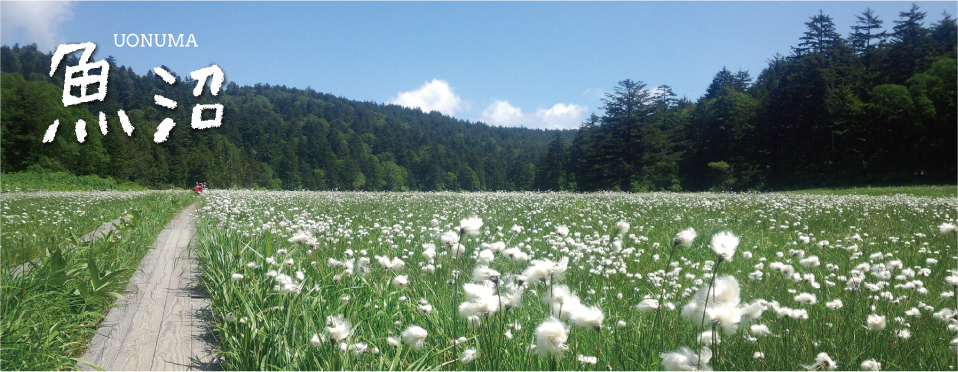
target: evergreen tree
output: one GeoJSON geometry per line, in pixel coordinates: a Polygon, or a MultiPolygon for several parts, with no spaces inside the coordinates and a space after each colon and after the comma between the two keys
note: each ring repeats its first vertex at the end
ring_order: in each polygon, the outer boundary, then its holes
{"type": "Polygon", "coordinates": [[[882,27],[883,21],[879,20],[870,8],[868,8],[860,15],[856,16],[857,20],[857,24],[851,26],[853,31],[849,37],[849,42],[854,51],[859,55],[864,56],[882,44],[888,36],[886,32],[882,31],[882,27]]]}
{"type": "Polygon", "coordinates": [[[563,138],[561,132],[556,132],[547,150],[542,156],[536,166],[536,176],[534,188],[540,190],[552,190],[557,191],[566,189],[567,185],[567,180],[565,170],[565,164],[567,157],[566,150],[563,138]]]}
{"type": "Polygon", "coordinates": [[[826,15],[821,11],[818,15],[811,17],[810,21],[805,23],[808,29],[800,39],[801,41],[797,47],[792,47],[795,55],[800,56],[812,53],[816,53],[825,52],[838,47],[842,42],[840,35],[836,32],[834,24],[831,17],[826,15]]]}

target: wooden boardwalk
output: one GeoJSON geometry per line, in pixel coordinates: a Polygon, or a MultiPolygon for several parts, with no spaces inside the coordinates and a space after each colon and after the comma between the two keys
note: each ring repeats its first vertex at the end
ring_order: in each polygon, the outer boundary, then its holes
{"type": "MultiPolygon", "coordinates": [[[[127,288],[126,301],[117,300],[117,306],[111,309],[97,331],[90,347],[81,359],[99,366],[107,370],[165,370],[210,369],[212,348],[205,340],[208,330],[202,314],[207,304],[202,295],[197,294],[194,287],[198,280],[195,261],[191,256],[191,245],[193,241],[195,204],[180,212],[162,231],[151,249],[145,256],[127,288]]],[[[77,365],[80,370],[93,370],[83,363],[77,365]]]]}

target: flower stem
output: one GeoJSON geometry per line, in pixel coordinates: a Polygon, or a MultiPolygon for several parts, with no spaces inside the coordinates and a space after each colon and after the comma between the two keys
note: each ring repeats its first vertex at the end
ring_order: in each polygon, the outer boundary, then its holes
{"type": "MultiPolygon", "coordinates": [[[[664,297],[666,291],[665,278],[667,277],[668,269],[671,263],[675,249],[678,244],[673,244],[670,254],[669,258],[663,271],[662,293],[661,293],[658,301],[657,308],[656,320],[655,324],[657,328],[662,320],[661,315],[664,297]]],[[[664,349],[664,343],[665,339],[660,333],[660,349],[664,349]]]]}
{"type": "MultiPolygon", "coordinates": [[[[716,258],[717,262],[714,268],[713,275],[708,288],[706,295],[706,299],[705,304],[702,310],[703,312],[702,319],[700,323],[700,327],[704,327],[704,322],[706,315],[707,311],[707,307],[709,300],[710,296],[719,267],[723,260],[720,255],[716,258]]],[[[699,347],[698,354],[699,362],[701,359],[701,342],[699,342],[699,347]]],[[[714,338],[713,343],[714,345],[714,338]]]]}
{"type": "Polygon", "coordinates": [[[596,328],[599,333],[599,337],[596,343],[596,356],[595,370],[599,372],[600,369],[598,361],[600,357],[601,347],[601,327],[597,328],[596,328]]]}

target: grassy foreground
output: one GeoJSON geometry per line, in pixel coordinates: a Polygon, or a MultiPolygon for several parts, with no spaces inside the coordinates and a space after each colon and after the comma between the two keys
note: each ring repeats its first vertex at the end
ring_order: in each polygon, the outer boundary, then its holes
{"type": "Polygon", "coordinates": [[[198,214],[198,254],[205,269],[203,283],[211,297],[224,368],[232,370],[427,369],[458,370],[662,370],[664,354],[690,347],[691,358],[667,357],[685,367],[743,370],[857,369],[874,366],[892,370],[954,370],[956,366],[956,288],[949,281],[958,280],[955,234],[946,227],[956,222],[958,199],[904,196],[816,195],[805,193],[734,194],[608,193],[587,195],[515,193],[340,193],[213,191],[198,214]],[[725,230],[739,238],[730,259],[718,263],[712,238],[725,230]],[[690,247],[672,246],[675,234],[691,227],[698,232],[690,247]],[[461,233],[474,215],[483,221],[475,236],[461,233]],[[719,295],[701,304],[717,270],[719,295]],[[495,284],[477,266],[500,272],[495,284]],[[710,309],[704,323],[693,305],[710,309]],[[453,258],[456,242],[460,237],[465,252],[453,258]],[[549,276],[529,279],[544,267],[550,267],[549,276]],[[662,297],[661,313],[647,306],[662,297]],[[426,335],[419,348],[417,333],[426,335]]]}
{"type": "Polygon", "coordinates": [[[141,191],[146,189],[132,182],[119,183],[110,178],[104,178],[94,175],[77,176],[66,172],[38,172],[24,171],[26,172],[6,173],[0,175],[0,188],[5,192],[48,191],[98,191],[107,190],[130,191],[141,191]]]}
{"type": "Polygon", "coordinates": [[[99,193],[82,192],[78,193],[2,193],[3,217],[3,248],[4,266],[9,268],[8,257],[15,261],[35,258],[38,251],[40,259],[38,266],[17,277],[6,269],[0,270],[0,282],[2,286],[0,332],[0,370],[67,370],[75,368],[77,360],[87,348],[101,320],[123,290],[146,252],[162,229],[178,211],[197,199],[188,193],[157,192],[99,193]],[[103,223],[128,213],[134,218],[113,234],[87,245],[71,241],[71,235],[81,236],[103,223]]]}

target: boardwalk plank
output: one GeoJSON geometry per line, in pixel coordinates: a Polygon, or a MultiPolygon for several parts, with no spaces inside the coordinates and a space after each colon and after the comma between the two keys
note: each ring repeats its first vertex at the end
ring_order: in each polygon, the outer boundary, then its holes
{"type": "MultiPolygon", "coordinates": [[[[82,358],[107,370],[184,370],[203,366],[194,365],[209,360],[210,348],[201,341],[206,328],[198,315],[205,302],[191,297],[190,285],[194,282],[195,263],[189,250],[193,237],[193,223],[194,205],[179,213],[161,233],[152,249],[148,252],[130,283],[126,302],[118,301],[118,305],[109,312],[94,338],[90,348],[82,358]]],[[[89,370],[88,366],[77,364],[80,369],[89,370]]]]}

